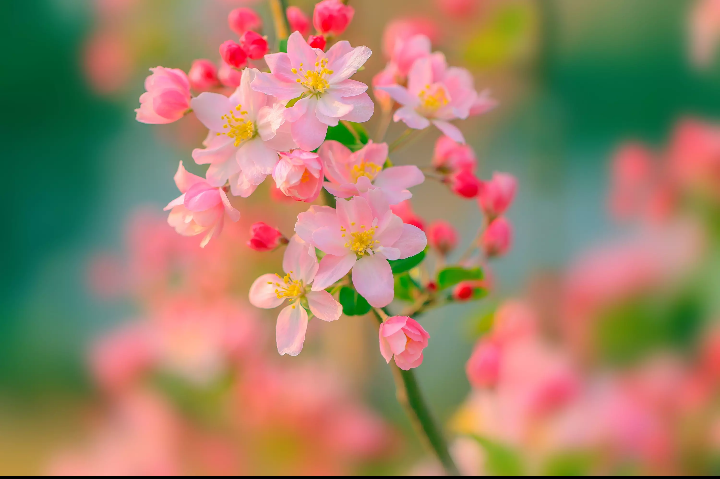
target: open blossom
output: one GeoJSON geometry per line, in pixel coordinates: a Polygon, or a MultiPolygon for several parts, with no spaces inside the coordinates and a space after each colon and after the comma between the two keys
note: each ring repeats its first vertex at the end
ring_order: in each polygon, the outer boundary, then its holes
{"type": "Polygon", "coordinates": [[[217,73],[217,69],[214,63],[205,59],[200,59],[194,61],[188,74],[188,78],[193,89],[200,91],[207,91],[214,87],[219,85],[219,81],[217,73]]]}
{"type": "Polygon", "coordinates": [[[442,172],[454,172],[460,170],[466,170],[474,172],[477,165],[477,159],[474,151],[471,146],[458,143],[448,136],[442,136],[436,142],[432,161],[433,167],[442,172]]]}
{"type": "Polygon", "coordinates": [[[187,172],[181,161],[174,179],[182,195],[167,206],[164,211],[171,210],[168,222],[180,234],[184,236],[193,236],[206,233],[200,247],[205,247],[212,237],[219,235],[223,228],[226,216],[236,223],[241,215],[230,203],[226,193],[222,188],[214,187],[202,178],[187,172]]]}
{"type": "Polygon", "coordinates": [[[310,20],[300,8],[295,6],[291,6],[286,9],[286,14],[291,31],[293,32],[298,31],[302,36],[306,36],[310,32],[310,28],[311,24],[310,20]]]}
{"type": "Polygon", "coordinates": [[[288,244],[288,241],[278,229],[269,226],[261,221],[252,225],[251,230],[251,237],[247,244],[251,249],[262,252],[272,251],[273,250],[282,244],[288,244]]]}
{"type": "Polygon", "coordinates": [[[254,282],[250,290],[250,302],[258,308],[269,309],[278,308],[286,299],[291,303],[279,313],[276,329],[276,337],[278,350],[281,355],[297,356],[302,350],[309,320],[306,308],[322,321],[335,321],[342,315],[342,306],[326,291],[314,287],[310,291],[310,286],[316,278],[318,263],[314,248],[296,235],[291,239],[283,259],[283,268],[286,274],[283,278],[275,274],[267,274],[260,277],[254,282]]]}
{"type": "Polygon", "coordinates": [[[408,189],[424,182],[425,177],[418,167],[413,165],[382,168],[388,157],[388,145],[384,143],[376,144],[371,141],[361,149],[354,153],[345,146],[336,141],[329,140],[324,143],[318,152],[325,168],[325,175],[330,181],[325,183],[326,190],[338,198],[346,198],[364,193],[373,187],[382,190],[391,206],[413,197],[408,189]]]}
{"type": "Polygon", "coordinates": [[[223,186],[229,180],[234,195],[247,197],[272,173],[279,159],[278,152],[289,150],[295,146],[290,136],[283,128],[285,107],[280,103],[273,103],[271,98],[250,88],[250,84],[258,72],[254,69],[245,69],[242,74],[241,84],[230,98],[220,94],[204,92],[192,101],[192,106],[198,118],[211,131],[205,143],[206,148],[193,150],[193,159],[199,164],[210,164],[207,174],[207,181],[214,186],[223,186]]]}
{"type": "Polygon", "coordinates": [[[478,197],[478,202],[481,208],[490,218],[494,218],[503,214],[510,206],[515,196],[517,185],[517,181],[514,176],[506,173],[499,173],[495,172],[491,181],[481,182],[478,197]]]}
{"type": "Polygon", "coordinates": [[[372,53],[368,47],[352,48],[347,41],[338,42],[325,53],[320,50],[310,47],[300,33],[294,32],[288,40],[287,53],[270,54],[264,57],[272,73],[259,73],[251,85],[256,91],[275,96],[283,102],[300,98],[285,114],[286,119],[291,123],[290,128],[293,137],[299,148],[309,151],[319,148],[326,136],[328,126],[336,126],[340,120],[356,122],[364,122],[370,119],[374,110],[374,105],[366,92],[367,85],[349,78],[365,63],[372,53]]]}
{"type": "Polygon", "coordinates": [[[381,353],[388,364],[394,357],[396,365],[401,369],[408,370],[420,366],[423,361],[423,350],[427,347],[430,336],[424,328],[416,321],[409,317],[401,316],[396,316],[387,319],[380,327],[379,337],[381,353]]]}
{"type": "Polygon", "coordinates": [[[395,122],[404,121],[409,128],[424,129],[433,124],[445,134],[458,143],[465,143],[464,137],[458,128],[451,124],[449,120],[469,118],[471,109],[478,99],[470,72],[461,68],[448,68],[442,54],[434,54],[429,57],[421,58],[414,62],[408,76],[407,87],[399,85],[377,87],[386,92],[402,106],[394,115],[395,122]]]}
{"type": "Polygon", "coordinates": [[[141,95],[140,99],[141,107],[135,110],[137,121],[149,124],[166,124],[174,122],[182,118],[190,107],[191,98],[190,83],[187,76],[182,70],[159,67],[150,69],[152,73],[145,81],[146,92],[141,95]]]}
{"type": "Polygon", "coordinates": [[[337,36],[343,33],[351,21],[354,15],[354,9],[350,6],[344,4],[339,0],[323,0],[315,5],[313,17],[313,23],[317,31],[325,35],[337,36]]]}
{"type": "Polygon", "coordinates": [[[295,230],[299,236],[325,253],[320,264],[313,290],[318,291],[327,288],[352,271],[352,281],[357,291],[374,307],[384,307],[394,299],[394,279],[388,260],[404,259],[418,254],[425,248],[427,241],[425,234],[415,226],[405,224],[390,209],[381,190],[369,190],[366,197],[355,197],[349,200],[337,200],[337,209],[323,206],[313,206],[306,212],[299,215],[295,230]]]}
{"type": "Polygon", "coordinates": [[[295,149],[289,153],[281,153],[280,160],[276,166],[273,175],[277,187],[286,195],[300,201],[311,202],[317,199],[322,189],[323,177],[323,168],[319,157],[317,154],[295,149]]]}

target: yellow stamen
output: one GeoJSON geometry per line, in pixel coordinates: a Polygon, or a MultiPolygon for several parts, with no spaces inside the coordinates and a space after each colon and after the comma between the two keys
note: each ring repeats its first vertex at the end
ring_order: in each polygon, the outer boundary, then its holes
{"type": "Polygon", "coordinates": [[[428,112],[432,113],[445,106],[449,103],[449,99],[444,88],[439,87],[435,88],[434,92],[430,93],[431,86],[427,85],[425,90],[422,90],[418,95],[421,101],[422,108],[428,112]]]}
{"type": "Polygon", "coordinates": [[[218,136],[225,135],[231,138],[235,139],[234,145],[237,147],[244,141],[251,139],[255,136],[255,126],[253,122],[244,118],[249,113],[242,109],[242,105],[237,105],[233,111],[231,110],[229,114],[224,115],[220,118],[228,122],[223,127],[226,131],[217,134],[218,136]],[[240,117],[235,116],[235,111],[240,112],[240,117]]]}
{"type": "MultiPolygon", "coordinates": [[[[302,74],[302,68],[290,70],[295,74],[299,74],[303,76],[295,80],[310,90],[314,94],[322,94],[329,89],[329,83],[325,77],[327,75],[332,75],[334,72],[326,68],[328,61],[325,57],[319,61],[315,63],[315,70],[306,70],[302,74]]],[[[301,63],[299,67],[303,67],[301,63]]]]}
{"type": "Polygon", "coordinates": [[[353,180],[356,181],[361,177],[366,177],[373,180],[382,169],[382,166],[369,162],[364,161],[363,159],[359,165],[354,165],[350,173],[353,180]]]}
{"type": "Polygon", "coordinates": [[[301,281],[292,279],[288,273],[283,279],[283,284],[275,283],[277,287],[275,291],[277,298],[295,298],[302,295],[304,291],[303,285],[301,281]]]}

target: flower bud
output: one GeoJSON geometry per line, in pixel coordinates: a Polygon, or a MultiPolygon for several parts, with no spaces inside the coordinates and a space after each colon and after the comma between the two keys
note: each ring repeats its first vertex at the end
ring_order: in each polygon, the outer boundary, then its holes
{"type": "Polygon", "coordinates": [[[469,199],[475,198],[478,194],[480,187],[480,181],[471,171],[462,169],[464,170],[459,170],[447,177],[445,181],[449,183],[451,190],[457,195],[469,199]]]}
{"type": "Polygon", "coordinates": [[[326,40],[324,36],[320,35],[311,35],[308,39],[308,43],[311,47],[320,49],[324,51],[324,50],[326,46],[326,40]]]}
{"type": "Polygon", "coordinates": [[[188,75],[191,87],[196,90],[201,91],[206,91],[214,87],[219,85],[219,81],[217,73],[217,69],[214,63],[205,59],[194,60],[188,75]]]}
{"type": "Polygon", "coordinates": [[[446,255],[456,247],[458,242],[458,236],[456,230],[450,223],[443,221],[438,221],[431,224],[428,229],[427,234],[429,244],[434,248],[438,250],[441,254],[446,255]]]}
{"type": "Polygon", "coordinates": [[[300,8],[295,6],[290,6],[292,7],[288,7],[286,13],[291,32],[298,31],[304,38],[310,31],[310,20],[300,8]]]}
{"type": "Polygon", "coordinates": [[[478,202],[481,208],[489,218],[495,218],[503,214],[511,204],[515,195],[517,184],[515,177],[509,174],[503,173],[494,173],[492,180],[481,183],[478,196],[478,202]]]}
{"type": "Polygon", "coordinates": [[[466,365],[466,373],[472,386],[476,388],[491,388],[497,385],[499,377],[502,352],[500,346],[491,341],[481,341],[476,347],[471,357],[466,365]]]}
{"type": "Polygon", "coordinates": [[[160,67],[151,69],[152,75],[147,78],[145,84],[147,90],[140,98],[141,107],[136,110],[136,118],[139,122],[151,124],[165,124],[174,122],[183,117],[190,106],[191,95],[188,77],[182,70],[160,67]]]}
{"type": "Polygon", "coordinates": [[[242,36],[240,40],[240,44],[247,55],[250,59],[257,60],[261,59],[269,52],[269,48],[267,40],[259,34],[253,31],[247,31],[242,36]]]}
{"type": "Polygon", "coordinates": [[[218,78],[222,85],[226,87],[232,88],[236,88],[240,85],[242,76],[242,72],[235,69],[226,63],[227,62],[222,61],[221,65],[218,72],[218,78]]]}
{"type": "Polygon", "coordinates": [[[243,8],[238,8],[231,11],[228,17],[228,23],[231,30],[239,36],[243,35],[246,31],[259,30],[262,26],[262,19],[254,10],[245,7],[243,8]]]}
{"type": "Polygon", "coordinates": [[[289,153],[280,153],[280,160],[274,168],[273,175],[277,187],[286,195],[298,201],[311,202],[317,199],[323,186],[323,168],[322,163],[317,154],[297,149],[289,153]]]}
{"type": "Polygon", "coordinates": [[[251,226],[251,237],[247,244],[251,249],[261,252],[265,252],[273,250],[282,244],[287,244],[288,240],[284,237],[280,231],[275,228],[273,228],[262,222],[258,222],[251,226]]]}
{"type": "Polygon", "coordinates": [[[409,200],[406,200],[396,205],[393,205],[390,207],[393,213],[398,216],[402,219],[403,223],[412,225],[424,231],[425,231],[425,223],[423,219],[415,214],[412,208],[412,206],[409,200]]]}
{"type": "Polygon", "coordinates": [[[456,285],[453,291],[452,295],[454,300],[460,302],[464,302],[469,300],[472,298],[475,288],[475,286],[471,282],[462,282],[456,285]]]}
{"type": "Polygon", "coordinates": [[[325,35],[331,35],[336,36],[343,33],[351,21],[354,15],[354,10],[352,7],[345,5],[338,0],[324,0],[316,4],[313,17],[313,23],[317,31],[325,35]]]}
{"type": "Polygon", "coordinates": [[[440,171],[449,172],[455,172],[459,170],[466,170],[474,172],[476,168],[477,162],[476,156],[473,150],[469,145],[456,143],[452,138],[445,136],[441,136],[436,142],[432,161],[433,167],[440,171]]]}
{"type": "Polygon", "coordinates": [[[241,46],[232,40],[228,40],[221,45],[219,50],[222,58],[229,66],[236,68],[242,68],[246,65],[247,59],[247,54],[241,46]]]}
{"type": "Polygon", "coordinates": [[[501,217],[496,219],[490,224],[481,237],[481,246],[488,257],[494,257],[501,256],[507,253],[511,246],[512,240],[512,228],[510,223],[505,218],[501,217]]]}
{"type": "Polygon", "coordinates": [[[411,318],[403,316],[396,316],[387,319],[380,327],[379,337],[381,353],[388,364],[394,355],[396,365],[401,369],[406,371],[419,366],[423,360],[423,351],[428,345],[429,335],[420,324],[411,318]]]}

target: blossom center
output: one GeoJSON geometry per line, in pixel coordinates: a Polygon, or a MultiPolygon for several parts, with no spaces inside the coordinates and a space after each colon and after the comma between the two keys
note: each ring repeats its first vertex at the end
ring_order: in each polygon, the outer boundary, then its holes
{"type": "Polygon", "coordinates": [[[449,99],[444,88],[437,86],[426,85],[425,88],[418,95],[421,101],[421,106],[426,112],[433,113],[445,106],[449,103],[449,99]]]}
{"type": "Polygon", "coordinates": [[[363,160],[359,165],[354,165],[350,173],[353,180],[356,181],[361,177],[366,177],[372,180],[375,178],[378,173],[382,170],[382,166],[363,160]]]}
{"type": "Polygon", "coordinates": [[[291,272],[283,278],[283,283],[275,282],[268,282],[268,284],[276,286],[275,292],[278,299],[287,298],[296,298],[303,295],[305,291],[301,280],[293,280],[290,275],[291,272]]]}
{"type": "Polygon", "coordinates": [[[300,76],[296,81],[308,89],[314,94],[321,94],[329,89],[329,83],[325,76],[334,74],[332,70],[327,69],[328,58],[323,58],[315,63],[315,68],[312,70],[303,70],[303,64],[301,63],[298,69],[292,68],[292,72],[300,76]]]}
{"type": "MultiPolygon", "coordinates": [[[[375,246],[380,242],[374,239],[375,230],[379,227],[377,226],[366,229],[365,225],[362,225],[359,231],[349,233],[350,237],[345,244],[345,246],[354,252],[359,257],[372,254],[375,246]]],[[[341,231],[343,232],[342,237],[346,237],[348,233],[345,227],[341,227],[341,231]]]]}
{"type": "Polygon", "coordinates": [[[239,104],[235,109],[230,111],[230,113],[222,116],[221,118],[227,122],[223,127],[224,131],[216,135],[225,135],[235,140],[234,146],[238,147],[242,142],[250,139],[255,136],[255,127],[254,123],[246,118],[248,112],[243,110],[241,105],[239,104]],[[238,111],[240,116],[235,116],[238,111]]]}

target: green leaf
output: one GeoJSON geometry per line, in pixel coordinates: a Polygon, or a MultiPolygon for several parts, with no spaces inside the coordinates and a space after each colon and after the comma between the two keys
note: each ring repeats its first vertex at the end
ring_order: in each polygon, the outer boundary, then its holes
{"type": "Polygon", "coordinates": [[[499,444],[476,435],[470,436],[477,441],[483,448],[486,454],[485,468],[488,475],[505,476],[520,476],[524,475],[524,469],[520,455],[514,450],[506,446],[499,444]]]}
{"type": "Polygon", "coordinates": [[[281,39],[279,42],[279,52],[286,53],[287,53],[287,46],[288,40],[286,39],[281,39]]]}
{"type": "Polygon", "coordinates": [[[482,270],[479,268],[468,269],[460,267],[449,267],[442,270],[438,275],[438,288],[441,290],[454,286],[463,281],[481,280],[483,276],[482,270]]]}
{"type": "Polygon", "coordinates": [[[299,100],[303,98],[303,95],[301,95],[291,100],[286,104],[286,108],[290,108],[294,106],[299,100]]]}
{"type": "Polygon", "coordinates": [[[399,300],[404,301],[411,302],[415,300],[415,294],[418,290],[416,285],[412,279],[406,274],[400,274],[395,277],[395,298],[399,300]]]}
{"type": "Polygon", "coordinates": [[[341,143],[353,151],[357,151],[369,142],[369,136],[366,130],[361,124],[349,122],[340,122],[337,126],[329,127],[326,140],[333,140],[341,143]]]}
{"type": "Polygon", "coordinates": [[[340,302],[343,307],[343,313],[348,316],[361,316],[370,312],[371,307],[367,301],[353,288],[345,286],[340,290],[339,299],[340,302]]]}
{"type": "Polygon", "coordinates": [[[418,254],[409,258],[398,260],[389,261],[392,269],[393,274],[398,274],[403,273],[412,269],[419,265],[424,259],[426,255],[425,249],[418,254]]]}

